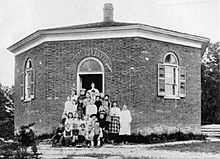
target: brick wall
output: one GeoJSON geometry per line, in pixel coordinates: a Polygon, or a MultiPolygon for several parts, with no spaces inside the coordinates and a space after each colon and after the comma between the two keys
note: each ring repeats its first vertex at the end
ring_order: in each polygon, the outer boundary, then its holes
{"type": "Polygon", "coordinates": [[[49,132],[58,124],[63,110],[66,97],[70,93],[70,89],[74,83],[76,85],[77,74],[76,73],[79,62],[86,57],[96,57],[103,63],[105,70],[105,93],[110,95],[112,100],[118,100],[120,109],[123,104],[127,104],[132,114],[133,119],[132,124],[132,132],[146,134],[150,132],[170,132],[178,130],[185,131],[189,131],[197,133],[200,131],[201,100],[200,75],[200,50],[198,49],[136,37],[137,38],[120,38],[110,39],[88,40],[65,41],[53,42],[46,42],[21,54],[16,57],[15,85],[16,89],[15,105],[16,109],[15,118],[15,125],[16,127],[24,123],[36,121],[35,129],[40,133],[49,132]],[[178,57],[180,65],[186,67],[187,73],[187,97],[179,100],[167,100],[157,96],[157,64],[163,60],[164,56],[168,51],[174,51],[178,57]],[[30,103],[22,103],[19,99],[19,83],[18,76],[21,71],[25,60],[29,57],[33,60],[37,75],[36,78],[36,94],[37,98],[30,103]],[[149,58],[148,61],[144,58],[149,58]],[[132,66],[134,69],[130,69],[132,66]]]}
{"type": "Polygon", "coordinates": [[[16,56],[15,59],[15,121],[15,128],[17,128],[22,125],[26,125],[34,122],[36,123],[35,128],[40,131],[42,125],[43,126],[47,126],[43,123],[46,118],[43,117],[47,115],[46,107],[47,109],[46,96],[46,80],[45,75],[46,77],[46,72],[45,67],[46,69],[45,50],[45,46],[46,45],[42,44],[38,46],[33,48],[28,51],[16,56]],[[30,102],[25,102],[21,101],[22,92],[21,89],[21,73],[24,72],[25,63],[29,58],[31,59],[36,74],[35,93],[36,95],[35,99],[30,102]]]}

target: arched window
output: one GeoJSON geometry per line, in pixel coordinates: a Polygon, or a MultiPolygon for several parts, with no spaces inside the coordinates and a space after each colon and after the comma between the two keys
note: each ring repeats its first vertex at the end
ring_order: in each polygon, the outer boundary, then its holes
{"type": "Polygon", "coordinates": [[[158,95],[160,96],[164,96],[164,98],[170,98],[177,99],[181,97],[185,97],[186,92],[185,88],[186,90],[186,77],[185,73],[186,73],[185,67],[181,66],[179,66],[179,62],[177,56],[172,52],[168,52],[164,57],[163,64],[159,63],[158,66],[158,95]]]}
{"type": "Polygon", "coordinates": [[[87,60],[81,64],[80,69],[79,67],[79,72],[102,72],[102,70],[101,66],[98,62],[93,59],[89,59],[87,60]]]}
{"type": "Polygon", "coordinates": [[[34,83],[35,79],[34,72],[35,74],[33,67],[32,61],[29,59],[27,59],[25,63],[24,70],[23,74],[22,72],[22,78],[23,76],[21,83],[22,81],[21,88],[22,92],[22,96],[21,99],[25,101],[28,101],[34,98],[34,83]]]}
{"type": "Polygon", "coordinates": [[[174,55],[176,54],[170,53],[169,53],[165,56],[164,63],[168,64],[177,65],[178,65],[178,61],[176,56],[174,55]]]}

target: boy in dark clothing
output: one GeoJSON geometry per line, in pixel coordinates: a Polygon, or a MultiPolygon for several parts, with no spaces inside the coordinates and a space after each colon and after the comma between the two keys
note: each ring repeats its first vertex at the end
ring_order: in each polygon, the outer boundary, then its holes
{"type": "Polygon", "coordinates": [[[72,135],[73,137],[71,127],[68,123],[65,127],[65,129],[63,133],[64,143],[65,141],[65,146],[70,146],[72,141],[71,142],[72,138],[72,135]]]}
{"type": "Polygon", "coordinates": [[[85,108],[83,102],[83,100],[87,97],[85,95],[86,91],[87,90],[83,88],[80,90],[80,94],[78,98],[77,99],[77,103],[78,107],[77,105],[77,110],[81,112],[83,117],[85,114],[85,108]]]}
{"type": "Polygon", "coordinates": [[[85,106],[84,105],[83,101],[80,97],[80,99],[78,99],[77,111],[80,117],[81,120],[85,114],[86,110],[85,106]]]}
{"type": "Polygon", "coordinates": [[[64,113],[63,112],[62,117],[62,118],[61,122],[64,126],[67,119],[68,118],[66,113],[64,113]]]}
{"type": "Polygon", "coordinates": [[[97,108],[98,111],[99,109],[102,104],[101,99],[100,101],[100,96],[96,96],[95,100],[95,104],[97,108]]]}
{"type": "Polygon", "coordinates": [[[56,146],[57,143],[62,143],[62,141],[60,141],[64,131],[64,127],[63,124],[59,124],[59,126],[56,130],[54,135],[51,140],[52,142],[52,146],[56,146]]]}
{"type": "Polygon", "coordinates": [[[87,97],[85,96],[86,88],[85,90],[84,88],[80,90],[80,94],[78,98],[77,99],[77,105],[79,103],[79,99],[83,100],[82,101],[87,97]]]}
{"type": "Polygon", "coordinates": [[[108,142],[108,131],[109,123],[110,122],[106,121],[106,115],[105,114],[101,112],[99,115],[98,121],[99,121],[100,128],[101,128],[103,133],[103,137],[101,141],[101,145],[103,145],[103,144],[108,142]]]}
{"type": "Polygon", "coordinates": [[[78,126],[77,124],[73,124],[72,135],[73,135],[72,138],[72,145],[75,146],[76,146],[77,143],[78,145],[78,138],[79,132],[78,128],[77,130],[78,126]]]}

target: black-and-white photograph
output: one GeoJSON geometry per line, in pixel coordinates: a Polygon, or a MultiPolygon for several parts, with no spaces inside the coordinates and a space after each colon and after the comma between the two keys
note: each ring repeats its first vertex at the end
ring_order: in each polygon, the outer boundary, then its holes
{"type": "Polygon", "coordinates": [[[0,158],[5,159],[196,159],[220,159],[220,35],[220,0],[59,0],[0,0],[0,158]]]}

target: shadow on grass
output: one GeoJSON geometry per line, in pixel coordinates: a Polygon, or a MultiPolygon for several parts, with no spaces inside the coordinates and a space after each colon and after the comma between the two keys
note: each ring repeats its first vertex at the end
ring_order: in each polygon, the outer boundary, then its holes
{"type": "Polygon", "coordinates": [[[67,157],[62,159],[71,159],[79,157],[91,158],[104,159],[109,159],[107,158],[112,159],[152,159],[154,158],[144,157],[139,158],[141,157],[127,157],[120,155],[104,154],[98,154],[92,153],[90,154],[86,154],[86,156],[84,155],[70,155],[67,157]]]}
{"type": "Polygon", "coordinates": [[[152,149],[163,150],[175,151],[186,152],[201,152],[208,153],[219,154],[220,152],[220,142],[201,142],[199,143],[184,144],[178,145],[170,145],[160,146],[152,148],[152,149]]]}

